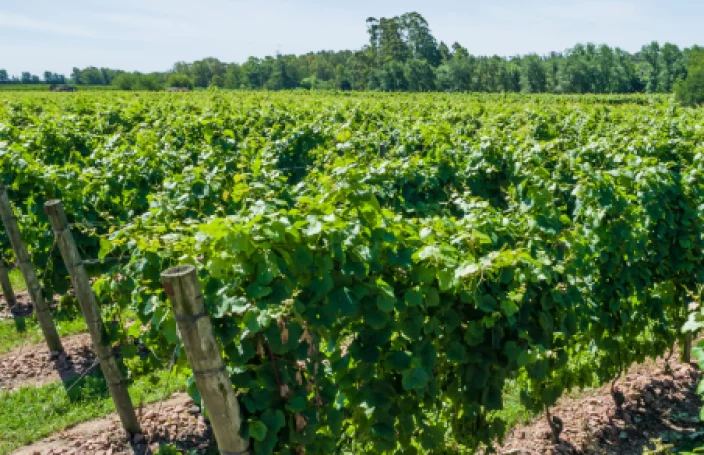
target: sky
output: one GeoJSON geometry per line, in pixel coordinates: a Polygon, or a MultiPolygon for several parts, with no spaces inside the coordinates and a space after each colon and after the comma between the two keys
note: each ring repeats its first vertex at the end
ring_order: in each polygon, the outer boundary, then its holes
{"type": "Polygon", "coordinates": [[[326,50],[358,49],[367,43],[365,20],[369,17],[390,17],[416,10],[426,18],[436,38],[450,45],[457,41],[473,54],[509,56],[530,53],[546,54],[552,51],[562,51],[579,42],[605,43],[633,52],[650,41],[671,42],[683,47],[704,43],[704,2],[697,0],[427,0],[122,0],[26,0],[18,1],[2,0],[0,4],[0,68],[16,75],[25,70],[40,75],[47,70],[69,75],[73,67],[97,66],[144,72],[169,70],[176,61],[189,61],[212,56],[226,62],[243,62],[249,57],[326,50]]]}

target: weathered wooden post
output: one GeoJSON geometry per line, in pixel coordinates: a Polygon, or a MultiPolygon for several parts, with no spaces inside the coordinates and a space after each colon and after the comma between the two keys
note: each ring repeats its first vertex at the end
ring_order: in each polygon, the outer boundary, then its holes
{"type": "Polygon", "coordinates": [[[9,272],[6,266],[4,261],[0,258],[0,285],[7,304],[10,310],[17,304],[16,297],[13,290],[9,276],[9,272]]]}
{"type": "Polygon", "coordinates": [[[49,304],[44,300],[41,287],[34,268],[30,261],[26,246],[22,240],[16,218],[13,211],[4,184],[0,183],[0,217],[5,227],[9,239],[16,256],[18,265],[23,275],[38,320],[50,351],[59,352],[63,352],[63,348],[51,314],[49,304]]]}
{"type": "Polygon", "coordinates": [[[195,266],[186,265],[172,268],[162,273],[162,283],[166,293],[170,298],[182,341],[199,390],[210,418],[220,452],[227,455],[244,454],[248,453],[248,443],[239,436],[241,421],[239,405],[221,355],[220,348],[215,338],[210,320],[205,309],[201,285],[197,277],[195,266]]]}
{"type": "Polygon", "coordinates": [[[683,363],[691,363],[692,346],[693,338],[691,333],[688,333],[683,336],[681,340],[680,353],[680,361],[683,363]]]}
{"type": "Polygon", "coordinates": [[[55,234],[57,243],[66,266],[69,272],[74,290],[89,330],[92,341],[94,351],[100,362],[100,365],[109,387],[110,393],[123,427],[131,436],[141,432],[140,426],[126,384],[107,338],[100,311],[81,257],[73,239],[61,201],[53,200],[45,203],[45,212],[48,216],[55,234]]]}

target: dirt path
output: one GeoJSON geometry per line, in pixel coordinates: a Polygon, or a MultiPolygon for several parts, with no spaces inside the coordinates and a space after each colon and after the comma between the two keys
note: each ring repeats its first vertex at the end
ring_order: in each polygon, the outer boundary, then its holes
{"type": "Polygon", "coordinates": [[[45,343],[23,346],[14,351],[0,356],[0,390],[14,389],[24,386],[40,386],[50,383],[67,380],[80,375],[93,365],[95,361],[95,357],[91,349],[91,342],[89,334],[80,334],[64,338],[62,342],[66,353],[59,355],[53,355],[47,351],[45,343]]]}
{"type": "Polygon", "coordinates": [[[671,361],[671,371],[667,371],[664,359],[659,359],[632,367],[616,385],[625,400],[622,411],[617,412],[609,385],[574,396],[564,396],[551,411],[552,415],[558,417],[564,425],[560,444],[551,444],[550,429],[543,414],[529,424],[514,428],[498,451],[501,455],[525,455],[548,454],[574,455],[578,454],[637,455],[656,448],[655,441],[661,439],[666,443],[682,444],[704,436],[704,423],[698,418],[703,399],[696,393],[698,383],[702,375],[700,370],[692,365],[679,363],[674,355],[671,361]]]}
{"type": "Polygon", "coordinates": [[[116,414],[111,414],[105,418],[84,423],[55,434],[44,440],[17,450],[12,454],[21,455],[93,454],[102,455],[133,454],[141,455],[157,451],[160,442],[174,444],[182,450],[195,450],[201,454],[215,447],[211,429],[198,409],[186,394],[177,394],[167,401],[146,406],[137,412],[145,434],[137,436],[129,442],[121,428],[116,414]]]}

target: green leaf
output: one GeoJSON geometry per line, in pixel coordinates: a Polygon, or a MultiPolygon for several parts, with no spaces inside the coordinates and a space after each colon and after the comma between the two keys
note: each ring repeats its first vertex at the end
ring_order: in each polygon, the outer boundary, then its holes
{"type": "Polygon", "coordinates": [[[501,308],[506,315],[506,316],[510,317],[517,313],[519,309],[518,305],[512,301],[507,299],[502,299],[501,302],[501,308]]]}
{"type": "Polygon", "coordinates": [[[488,294],[484,294],[479,298],[478,302],[478,306],[481,310],[485,312],[490,313],[496,310],[498,306],[496,299],[492,296],[488,294]]]}
{"type": "Polygon", "coordinates": [[[462,363],[466,362],[466,350],[464,346],[457,341],[451,343],[447,346],[446,353],[448,361],[462,363]]]}
{"type": "Polygon", "coordinates": [[[406,391],[410,391],[414,389],[424,389],[426,386],[429,378],[426,372],[423,368],[416,368],[404,371],[402,374],[402,385],[406,391]]]}
{"type": "Polygon", "coordinates": [[[262,421],[258,420],[249,420],[248,425],[248,429],[250,437],[251,437],[257,441],[263,441],[265,438],[268,430],[266,425],[262,421]]]}
{"type": "Polygon", "coordinates": [[[393,311],[396,302],[395,299],[386,295],[378,295],[377,298],[377,305],[380,310],[387,313],[393,311]]]}
{"type": "Polygon", "coordinates": [[[286,409],[292,412],[303,412],[306,407],[306,399],[301,396],[295,396],[288,400],[286,405],[286,409]]]}
{"type": "Polygon", "coordinates": [[[405,297],[406,304],[410,307],[414,307],[421,306],[423,301],[423,296],[421,292],[417,290],[413,289],[406,292],[405,297]]]}
{"type": "Polygon", "coordinates": [[[425,304],[429,307],[435,307],[440,305],[440,296],[438,290],[432,287],[430,288],[426,288],[425,304]]]}
{"type": "Polygon", "coordinates": [[[267,286],[263,286],[256,282],[246,288],[246,292],[247,296],[253,299],[260,299],[272,293],[272,288],[267,286]]]}
{"type": "Polygon", "coordinates": [[[275,434],[279,432],[280,429],[284,428],[286,424],[285,417],[284,413],[280,410],[273,411],[271,408],[267,408],[262,414],[259,420],[266,425],[267,429],[267,433],[271,433],[275,434]]]}
{"type": "Polygon", "coordinates": [[[439,285],[441,291],[446,291],[452,288],[453,284],[454,276],[453,272],[447,270],[443,270],[438,272],[437,276],[439,285]]]}
{"type": "Polygon", "coordinates": [[[100,249],[98,255],[98,259],[103,259],[109,254],[113,247],[111,242],[108,240],[104,238],[100,238],[100,249]]]}
{"type": "Polygon", "coordinates": [[[345,287],[341,288],[337,288],[330,293],[329,300],[332,310],[336,312],[339,311],[342,316],[350,316],[356,314],[358,310],[357,305],[357,299],[348,288],[345,287]]]}

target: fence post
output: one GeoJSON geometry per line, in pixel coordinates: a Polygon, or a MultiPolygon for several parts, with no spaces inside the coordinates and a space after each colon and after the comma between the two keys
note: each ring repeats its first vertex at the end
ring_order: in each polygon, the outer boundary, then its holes
{"type": "Polygon", "coordinates": [[[94,351],[97,356],[123,427],[131,436],[141,432],[140,426],[124,379],[107,338],[100,311],[81,257],[73,239],[61,201],[53,200],[45,203],[45,212],[49,218],[64,262],[69,272],[74,290],[89,330],[94,351]]]}
{"type": "Polygon", "coordinates": [[[692,346],[693,338],[691,333],[686,333],[682,338],[680,342],[680,361],[683,363],[690,363],[691,361],[692,346]]]}
{"type": "Polygon", "coordinates": [[[0,286],[2,287],[2,291],[9,309],[12,310],[17,303],[15,294],[14,293],[9,276],[9,272],[4,260],[0,259],[0,286]]]}
{"type": "Polygon", "coordinates": [[[248,443],[239,436],[241,421],[239,405],[221,355],[220,347],[215,338],[210,320],[205,309],[201,285],[197,277],[195,266],[190,265],[173,267],[161,274],[163,287],[171,302],[188,360],[213,428],[220,453],[231,455],[248,453],[248,443]]]}
{"type": "Polygon", "coordinates": [[[39,322],[44,336],[50,351],[63,352],[63,348],[53,320],[50,311],[49,303],[46,303],[42,295],[42,290],[34,268],[30,261],[26,246],[22,240],[16,218],[13,211],[4,184],[0,183],[0,215],[16,257],[18,265],[23,275],[35,313],[39,322]]]}

